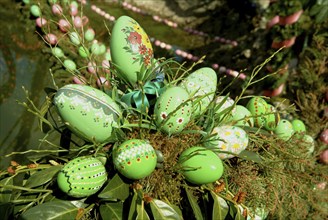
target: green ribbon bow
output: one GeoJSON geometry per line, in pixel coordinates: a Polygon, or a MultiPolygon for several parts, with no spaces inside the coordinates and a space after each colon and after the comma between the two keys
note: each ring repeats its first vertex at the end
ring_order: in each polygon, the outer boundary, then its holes
{"type": "Polygon", "coordinates": [[[163,87],[164,83],[162,82],[155,82],[147,81],[143,87],[143,90],[135,90],[126,94],[122,96],[121,100],[129,106],[132,106],[132,103],[134,103],[137,109],[138,109],[143,112],[146,112],[150,105],[147,97],[146,94],[159,96],[163,91],[162,85],[163,87]]]}

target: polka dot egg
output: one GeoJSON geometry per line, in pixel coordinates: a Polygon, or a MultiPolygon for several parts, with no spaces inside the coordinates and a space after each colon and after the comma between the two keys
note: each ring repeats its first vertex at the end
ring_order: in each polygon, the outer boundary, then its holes
{"type": "Polygon", "coordinates": [[[241,128],[236,126],[232,126],[226,125],[225,126],[215,127],[212,132],[212,134],[215,134],[209,141],[205,143],[205,146],[209,149],[211,149],[216,152],[218,156],[222,159],[228,159],[234,157],[234,153],[238,155],[241,152],[246,149],[247,146],[249,141],[247,133],[241,128]],[[219,151],[224,151],[228,153],[218,152],[219,151]],[[233,153],[233,154],[229,154],[229,153],[233,153]]]}
{"type": "Polygon", "coordinates": [[[151,174],[154,170],[156,166],[157,162],[157,158],[156,153],[153,147],[146,140],[133,139],[123,142],[119,147],[114,147],[113,152],[113,161],[116,168],[122,175],[128,178],[133,179],[141,179],[151,174]]]}
{"type": "Polygon", "coordinates": [[[57,182],[60,189],[64,192],[70,196],[78,198],[85,197],[95,194],[102,186],[106,182],[107,178],[107,173],[105,168],[103,164],[98,159],[91,157],[78,157],[68,162],[60,171],[57,177],[57,182]]]}

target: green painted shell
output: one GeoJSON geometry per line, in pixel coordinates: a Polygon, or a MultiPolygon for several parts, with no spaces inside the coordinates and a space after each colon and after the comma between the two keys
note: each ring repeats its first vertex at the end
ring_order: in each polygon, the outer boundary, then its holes
{"type": "Polygon", "coordinates": [[[108,95],[101,91],[90,86],[73,84],[69,84],[59,89],[54,98],[54,103],[63,121],[72,132],[86,141],[93,142],[93,138],[97,142],[103,143],[115,141],[114,139],[113,128],[119,127],[119,118],[121,114],[121,111],[119,107],[108,95]]]}
{"type": "Polygon", "coordinates": [[[114,147],[113,152],[113,161],[116,168],[121,174],[128,178],[133,179],[141,179],[151,174],[154,170],[156,166],[157,162],[157,157],[156,152],[152,146],[145,140],[133,139],[123,142],[119,147],[114,147]]]}
{"type": "Polygon", "coordinates": [[[196,146],[188,149],[183,152],[182,153],[179,158],[179,162],[182,167],[182,172],[185,178],[190,182],[194,184],[206,184],[214,182],[219,179],[222,175],[224,170],[223,164],[220,158],[212,151],[200,146],[196,146]]]}
{"type": "Polygon", "coordinates": [[[110,44],[111,57],[115,67],[120,73],[119,77],[123,78],[132,84],[135,84],[137,81],[137,73],[141,68],[142,66],[149,67],[151,64],[151,59],[153,59],[153,51],[151,43],[148,36],[143,29],[135,20],[130,17],[126,16],[120,16],[116,21],[112,29],[110,44]]]}
{"type": "Polygon", "coordinates": [[[299,133],[303,132],[306,132],[306,127],[304,123],[302,123],[304,122],[298,119],[294,119],[293,121],[292,119],[292,123],[291,121],[294,131],[297,132],[301,132],[299,133]]]}
{"type": "Polygon", "coordinates": [[[288,120],[284,119],[282,119],[278,124],[274,131],[275,134],[280,138],[286,141],[294,134],[293,126],[292,125],[288,120]]]}
{"type": "Polygon", "coordinates": [[[95,194],[102,186],[106,182],[107,178],[107,173],[105,168],[103,164],[98,159],[91,157],[79,157],[70,161],[62,168],[58,174],[57,178],[57,182],[60,189],[64,192],[70,196],[78,198],[86,197],[95,194]]]}
{"type": "Polygon", "coordinates": [[[265,123],[266,116],[265,116],[268,107],[266,102],[263,98],[259,97],[254,97],[248,101],[246,108],[251,112],[251,113],[254,117],[254,125],[257,127],[263,127],[265,123]]]}
{"type": "Polygon", "coordinates": [[[160,127],[159,129],[164,132],[168,134],[175,134],[181,132],[186,126],[190,122],[192,106],[191,102],[185,102],[190,98],[186,90],[180,87],[175,86],[169,88],[160,96],[156,102],[154,111],[156,124],[160,127]],[[170,115],[168,114],[173,113],[170,115]]]}
{"type": "Polygon", "coordinates": [[[190,98],[203,96],[205,97],[199,98],[195,98],[193,101],[193,109],[192,116],[197,117],[204,113],[206,109],[214,97],[217,86],[217,75],[213,69],[206,67],[204,67],[199,69],[192,73],[188,76],[181,82],[179,86],[185,89],[188,93],[190,98]]]}
{"type": "Polygon", "coordinates": [[[278,112],[276,111],[275,107],[269,104],[267,106],[267,116],[266,114],[265,119],[264,128],[269,131],[273,131],[277,126],[280,120],[280,116],[278,112]]]}
{"type": "Polygon", "coordinates": [[[253,119],[252,115],[248,109],[241,105],[236,105],[235,108],[235,112],[232,116],[232,121],[233,121],[236,123],[233,125],[238,126],[242,126],[240,127],[246,126],[253,127],[254,123],[254,119],[253,119]]]}

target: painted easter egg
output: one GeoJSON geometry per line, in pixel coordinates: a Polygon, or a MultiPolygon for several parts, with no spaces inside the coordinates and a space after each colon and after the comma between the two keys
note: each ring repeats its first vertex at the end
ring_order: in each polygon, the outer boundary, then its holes
{"type": "Polygon", "coordinates": [[[291,121],[294,131],[297,132],[301,133],[302,132],[306,132],[306,128],[304,123],[302,123],[304,122],[298,119],[294,119],[293,121],[292,119],[292,123],[291,121]]]}
{"type": "Polygon", "coordinates": [[[75,62],[69,59],[65,59],[67,60],[64,60],[63,64],[66,69],[72,71],[76,70],[76,66],[75,62]]]}
{"type": "Polygon", "coordinates": [[[84,85],[70,84],[59,89],[54,98],[54,103],[63,121],[72,132],[83,139],[90,142],[96,141],[101,143],[115,141],[113,129],[119,127],[119,118],[121,114],[121,111],[118,105],[105,93],[92,87],[84,85]]]}
{"type": "Polygon", "coordinates": [[[83,46],[80,46],[78,51],[80,56],[84,58],[87,58],[89,55],[89,50],[83,46]]]}
{"type": "Polygon", "coordinates": [[[224,151],[228,152],[230,153],[226,153],[217,152],[217,155],[222,159],[228,159],[234,157],[234,155],[233,154],[238,154],[244,150],[245,150],[247,146],[249,141],[247,133],[241,128],[236,126],[232,126],[226,125],[225,126],[215,127],[212,132],[212,134],[216,134],[212,137],[211,137],[209,141],[205,143],[205,146],[209,149],[213,150],[214,151],[224,151]]]}
{"type": "Polygon", "coordinates": [[[309,135],[306,134],[302,136],[301,141],[303,145],[305,144],[307,148],[308,151],[306,152],[310,155],[314,152],[315,144],[315,142],[313,138],[309,135]]]}
{"type": "Polygon", "coordinates": [[[89,28],[85,31],[84,36],[85,40],[90,41],[92,41],[93,40],[95,36],[95,31],[91,28],[89,28]]]}
{"type": "Polygon", "coordinates": [[[219,118],[223,120],[223,122],[228,122],[232,120],[232,117],[235,113],[235,108],[231,107],[234,105],[234,101],[229,97],[223,96],[217,96],[215,100],[216,107],[215,108],[215,113],[221,117],[219,118]]]}
{"type": "Polygon", "coordinates": [[[113,152],[113,161],[116,168],[121,174],[128,178],[133,179],[141,179],[145,177],[150,175],[154,170],[156,166],[157,162],[157,156],[155,151],[153,147],[145,140],[136,139],[132,139],[124,142],[118,147],[114,147],[113,152]]]}
{"type": "Polygon", "coordinates": [[[200,146],[196,146],[188,149],[183,152],[182,153],[179,158],[179,162],[182,167],[182,172],[187,181],[194,184],[206,184],[214,182],[219,179],[222,175],[224,170],[223,164],[220,158],[212,151],[200,146]]]}
{"type": "Polygon", "coordinates": [[[120,16],[116,21],[113,27],[110,42],[110,48],[112,60],[115,66],[120,73],[120,77],[126,80],[132,84],[135,84],[137,81],[137,73],[141,68],[143,64],[146,67],[150,67],[153,56],[153,51],[151,43],[147,35],[141,26],[133,19],[127,16],[120,16]]]}
{"type": "Polygon", "coordinates": [[[175,86],[169,88],[163,92],[156,102],[154,111],[155,117],[155,121],[160,130],[168,134],[173,134],[181,132],[186,126],[189,123],[191,115],[191,109],[192,107],[191,102],[185,102],[190,98],[186,90],[180,87],[175,86]]]}
{"type": "Polygon", "coordinates": [[[232,116],[232,121],[237,122],[233,125],[238,126],[248,126],[253,127],[254,123],[254,119],[253,119],[252,115],[248,109],[241,105],[236,105],[235,107],[235,111],[233,115],[232,116]]]}
{"type": "Polygon", "coordinates": [[[278,124],[276,128],[274,129],[274,133],[280,138],[286,141],[292,136],[294,132],[292,124],[287,120],[286,119],[282,119],[278,124]]]}
{"type": "Polygon", "coordinates": [[[273,131],[277,126],[280,120],[280,116],[278,112],[276,111],[275,107],[269,104],[267,106],[267,114],[265,115],[265,119],[264,128],[269,131],[273,131]]]}
{"type": "Polygon", "coordinates": [[[249,110],[254,117],[254,125],[257,127],[262,127],[264,126],[266,117],[265,116],[268,107],[266,102],[263,98],[259,97],[252,97],[247,104],[246,108],[249,110]]]}
{"type": "Polygon", "coordinates": [[[37,5],[33,5],[30,7],[30,11],[33,16],[38,17],[41,15],[41,10],[39,6],[37,5]]]}
{"type": "Polygon", "coordinates": [[[193,105],[192,116],[197,117],[204,113],[206,109],[214,97],[217,86],[217,76],[214,70],[205,66],[204,68],[199,69],[192,73],[188,76],[181,82],[179,86],[185,89],[189,94],[190,98],[196,97],[193,99],[193,105]]]}
{"type": "Polygon", "coordinates": [[[76,32],[72,32],[68,34],[71,42],[76,45],[80,45],[81,43],[79,34],[76,32]]]}
{"type": "Polygon", "coordinates": [[[65,56],[63,50],[61,48],[57,47],[54,47],[50,50],[52,50],[52,54],[57,57],[60,58],[64,57],[65,56]]]}
{"type": "Polygon", "coordinates": [[[70,196],[78,198],[85,197],[95,194],[102,186],[106,182],[107,178],[107,173],[105,167],[102,162],[95,158],[91,157],[78,157],[68,162],[60,171],[57,176],[57,182],[60,189],[64,192],[70,196]]]}

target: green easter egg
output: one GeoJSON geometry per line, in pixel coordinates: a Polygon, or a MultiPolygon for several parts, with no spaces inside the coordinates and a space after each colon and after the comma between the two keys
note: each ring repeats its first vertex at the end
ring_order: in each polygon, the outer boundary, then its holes
{"type": "Polygon", "coordinates": [[[84,58],[87,58],[89,55],[89,50],[83,46],[80,46],[78,51],[80,56],[84,58]]]}
{"type": "Polygon", "coordinates": [[[247,104],[246,108],[249,110],[254,117],[254,125],[257,127],[262,127],[264,126],[266,117],[265,116],[268,107],[266,101],[260,97],[252,97],[247,104]]]}
{"type": "Polygon", "coordinates": [[[277,126],[280,120],[280,116],[278,112],[276,111],[275,107],[269,104],[267,106],[267,116],[266,114],[265,119],[264,128],[269,131],[273,131],[277,126]]]}
{"type": "Polygon", "coordinates": [[[215,113],[221,117],[219,118],[224,120],[222,121],[226,123],[231,121],[236,110],[233,108],[231,107],[234,105],[234,101],[229,97],[223,96],[218,96],[217,98],[216,96],[215,102],[216,106],[215,107],[215,113]]]}
{"type": "Polygon", "coordinates": [[[280,120],[277,126],[274,130],[274,133],[280,138],[286,141],[292,136],[294,132],[292,124],[287,120],[285,119],[281,119],[283,120],[280,120]]]}
{"type": "Polygon", "coordinates": [[[80,45],[80,43],[81,43],[79,34],[76,32],[72,32],[68,34],[71,42],[76,45],[80,45]]]}
{"type": "Polygon", "coordinates": [[[180,87],[175,86],[169,88],[164,92],[161,95],[157,100],[155,106],[154,115],[155,113],[155,121],[160,130],[168,134],[175,134],[181,132],[186,126],[189,122],[191,117],[191,109],[192,107],[191,102],[185,102],[190,98],[186,90],[180,87]],[[168,114],[173,113],[170,115],[168,114]]]}
{"type": "Polygon", "coordinates": [[[146,68],[151,66],[151,60],[153,57],[153,51],[151,43],[147,35],[141,26],[133,19],[127,16],[120,16],[116,21],[113,27],[110,42],[110,48],[112,60],[117,69],[120,73],[119,77],[120,77],[129,82],[133,85],[137,82],[137,72],[139,72],[142,66],[146,67],[146,68]]]}
{"type": "Polygon", "coordinates": [[[188,149],[183,152],[182,153],[179,158],[179,162],[182,167],[182,172],[187,181],[194,184],[206,184],[214,182],[218,180],[222,176],[224,169],[223,164],[220,158],[213,152],[203,147],[196,146],[188,149]]]}
{"type": "Polygon", "coordinates": [[[84,36],[85,40],[90,41],[92,41],[94,39],[95,35],[95,34],[94,30],[89,28],[84,34],[84,36]]]}
{"type": "Polygon", "coordinates": [[[302,123],[304,122],[298,119],[294,119],[293,121],[292,119],[292,123],[291,121],[294,131],[297,132],[301,132],[299,133],[303,132],[306,132],[306,128],[304,123],[302,123]]]}
{"type": "Polygon", "coordinates": [[[237,122],[233,125],[238,126],[242,126],[240,127],[246,126],[253,127],[254,125],[254,120],[252,116],[252,115],[248,109],[241,105],[236,105],[235,107],[235,111],[233,115],[232,116],[232,121],[237,122]]]}
{"type": "Polygon", "coordinates": [[[99,52],[100,54],[104,54],[106,52],[106,48],[105,44],[100,44],[99,47],[99,52]]]}
{"type": "Polygon", "coordinates": [[[63,63],[65,68],[71,71],[77,70],[76,69],[76,65],[74,61],[67,59],[66,61],[65,59],[63,63]]]}
{"type": "Polygon", "coordinates": [[[90,142],[100,142],[98,143],[112,142],[116,140],[114,129],[119,127],[121,112],[120,107],[106,94],[100,90],[85,85],[69,84],[59,89],[54,98],[54,103],[63,121],[72,132],[83,139],[90,142]]]}
{"type": "Polygon", "coordinates": [[[113,152],[113,161],[116,169],[123,175],[128,178],[133,179],[141,179],[145,177],[150,175],[154,170],[156,166],[157,162],[157,158],[156,153],[153,147],[146,140],[132,139],[124,142],[118,147],[114,147],[113,152]]]}
{"type": "Polygon", "coordinates": [[[185,89],[188,93],[190,98],[193,98],[193,106],[192,117],[198,117],[203,114],[210,103],[213,99],[217,86],[217,75],[213,69],[206,67],[204,67],[197,70],[189,75],[181,82],[179,86],[185,89]]]}
{"type": "Polygon", "coordinates": [[[23,0],[23,3],[28,4],[30,3],[30,0],[23,0]]]}
{"type": "Polygon", "coordinates": [[[60,58],[64,57],[64,53],[62,49],[58,47],[54,47],[53,49],[52,47],[52,54],[57,57],[60,58]]]}
{"type": "Polygon", "coordinates": [[[95,194],[102,186],[106,182],[107,178],[107,173],[105,168],[103,164],[98,159],[91,157],[78,157],[68,162],[60,171],[57,176],[57,182],[60,189],[64,192],[70,196],[78,198],[86,197],[95,194]]]}
{"type": "Polygon", "coordinates": [[[70,5],[72,5],[78,8],[79,4],[75,1],[71,1],[70,5]]]}
{"type": "Polygon", "coordinates": [[[314,140],[310,135],[306,135],[305,133],[301,139],[302,143],[307,145],[308,152],[306,152],[310,155],[314,152],[315,144],[314,140]]]}
{"type": "Polygon", "coordinates": [[[38,17],[41,15],[41,11],[40,7],[36,5],[32,5],[30,8],[30,11],[33,16],[38,17]]]}
{"type": "Polygon", "coordinates": [[[222,159],[229,159],[234,157],[234,154],[237,154],[237,155],[247,148],[249,140],[247,133],[241,128],[236,126],[232,126],[226,125],[225,126],[215,127],[212,132],[211,134],[216,134],[212,137],[211,137],[209,141],[208,141],[204,144],[206,148],[210,149],[217,153],[218,156],[222,159]],[[228,153],[216,152],[219,151],[224,151],[228,152],[228,153]],[[234,153],[232,154],[228,154],[230,153],[234,153]]]}

